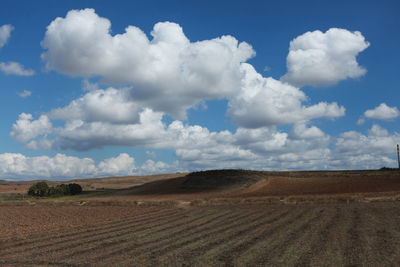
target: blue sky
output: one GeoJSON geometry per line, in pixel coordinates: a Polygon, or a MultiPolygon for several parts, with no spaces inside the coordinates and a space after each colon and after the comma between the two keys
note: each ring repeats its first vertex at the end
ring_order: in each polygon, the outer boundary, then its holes
{"type": "Polygon", "coordinates": [[[400,27],[399,1],[120,1],[2,1],[0,12],[0,113],[0,179],[18,180],[39,178],[54,179],[161,173],[216,168],[237,168],[275,170],[298,169],[366,169],[397,166],[395,147],[400,142],[399,125],[398,83],[400,27]]]}

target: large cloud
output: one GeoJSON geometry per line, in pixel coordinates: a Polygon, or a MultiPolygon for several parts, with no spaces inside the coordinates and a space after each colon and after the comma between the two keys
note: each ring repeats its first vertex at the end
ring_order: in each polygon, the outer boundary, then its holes
{"type": "Polygon", "coordinates": [[[282,78],[282,80],[299,87],[306,85],[320,86],[321,85],[331,85],[348,78],[357,78],[365,74],[366,70],[362,67],[358,65],[356,58],[358,54],[367,48],[369,44],[361,33],[357,31],[353,32],[344,29],[332,28],[324,33],[318,30],[312,32],[308,32],[295,38],[290,44],[289,53],[287,57],[287,68],[288,72],[282,78]]]}
{"type": "MultiPolygon", "coordinates": [[[[343,116],[345,109],[336,103],[321,102],[313,105],[303,105],[309,99],[300,89],[272,78],[263,78],[251,65],[244,62],[256,54],[251,46],[244,42],[239,43],[233,36],[223,36],[215,39],[193,42],[188,39],[179,25],[171,22],[162,22],[155,24],[150,39],[138,27],[128,26],[122,34],[110,35],[111,24],[109,20],[98,16],[93,9],[70,10],[64,18],[58,17],[48,26],[42,45],[46,50],[42,55],[47,68],[69,75],[89,78],[93,76],[100,76],[104,82],[116,84],[130,84],[131,88],[122,92],[108,90],[104,92],[91,93],[63,108],[49,113],[55,117],[64,118],[73,114],[85,121],[104,121],[130,123],[136,122],[141,108],[146,107],[156,112],[161,112],[178,119],[185,119],[186,111],[205,100],[226,98],[229,102],[228,114],[232,117],[235,124],[241,127],[253,128],[294,123],[300,121],[323,117],[332,118],[343,116]],[[98,112],[102,107],[88,109],[91,101],[106,103],[106,101],[123,104],[112,113],[98,112]],[[100,99],[99,94],[108,95],[100,99]],[[87,116],[83,115],[85,111],[90,111],[87,116]]],[[[346,58],[353,49],[339,49],[340,44],[339,37],[347,33],[340,35],[344,30],[332,29],[326,35],[337,41],[334,54],[346,58]]],[[[301,41],[302,36],[292,42],[292,46],[301,41]]],[[[350,36],[359,34],[350,32],[350,36]]]]}
{"type": "Polygon", "coordinates": [[[12,25],[6,24],[7,25],[2,25],[0,28],[0,48],[2,48],[7,42],[10,36],[11,32],[14,28],[12,25]]]}
{"type": "Polygon", "coordinates": [[[85,77],[100,76],[109,83],[122,84],[130,83],[134,86],[133,96],[154,110],[165,112],[177,118],[184,118],[186,109],[197,104],[203,99],[222,98],[236,93],[240,86],[240,63],[245,61],[254,55],[252,47],[245,42],[239,43],[234,37],[224,36],[215,39],[196,42],[190,42],[184,34],[180,26],[170,22],[162,22],[155,25],[151,34],[153,38],[149,40],[145,33],[135,26],[127,26],[125,33],[112,36],[110,32],[110,21],[97,15],[93,9],[71,10],[65,18],[57,18],[48,26],[42,45],[47,51],[42,54],[42,58],[46,63],[46,67],[73,76],[81,76],[85,77]]]}
{"type": "Polygon", "coordinates": [[[299,89],[286,83],[283,83],[272,78],[264,78],[249,64],[243,63],[241,69],[244,75],[242,82],[242,87],[240,93],[230,100],[228,113],[236,124],[248,128],[255,128],[274,125],[289,124],[299,121],[322,117],[333,118],[339,117],[345,115],[345,107],[339,107],[337,103],[331,103],[321,102],[315,105],[303,106],[301,103],[307,100],[306,95],[299,89]]]}

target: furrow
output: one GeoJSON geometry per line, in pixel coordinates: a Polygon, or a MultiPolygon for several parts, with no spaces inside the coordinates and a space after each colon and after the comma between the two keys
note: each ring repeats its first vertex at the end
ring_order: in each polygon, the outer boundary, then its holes
{"type": "Polygon", "coordinates": [[[293,209],[293,207],[288,207],[288,211],[287,211],[284,217],[277,219],[258,224],[254,229],[250,229],[242,234],[236,236],[232,239],[227,239],[230,241],[224,243],[212,244],[204,248],[205,254],[196,259],[197,262],[207,260],[207,258],[214,260],[218,263],[226,265],[232,265],[234,256],[231,255],[239,255],[242,253],[254,244],[280,230],[283,224],[291,224],[299,220],[308,214],[301,209],[294,209],[294,213],[290,214],[293,209]],[[267,229],[264,228],[267,226],[267,229]]]}
{"type": "Polygon", "coordinates": [[[300,238],[310,229],[312,223],[317,221],[322,218],[319,213],[313,209],[308,208],[304,213],[304,211],[299,214],[293,219],[285,221],[274,229],[268,229],[263,233],[258,236],[253,237],[246,245],[247,249],[241,250],[241,257],[237,260],[242,262],[246,265],[255,265],[260,266],[271,265],[282,265],[282,262],[274,263],[271,261],[277,258],[282,259],[281,256],[284,251],[294,242],[300,238]]]}
{"type": "MultiPolygon", "coordinates": [[[[173,222],[182,219],[175,214],[174,213],[174,217],[168,216],[163,216],[161,220],[158,218],[150,218],[150,220],[142,222],[140,225],[133,223],[127,224],[122,227],[113,227],[112,229],[105,232],[95,232],[95,233],[79,237],[79,239],[73,238],[65,240],[60,240],[56,242],[45,244],[41,246],[37,246],[30,255],[33,257],[38,258],[42,257],[47,254],[73,250],[74,249],[80,249],[80,245],[92,245],[92,243],[99,242],[106,240],[110,243],[112,242],[112,239],[120,237],[125,235],[131,232],[138,232],[150,229],[154,227],[159,227],[165,224],[173,222]],[[46,250],[40,250],[44,248],[51,248],[46,250]],[[154,225],[151,223],[157,223],[154,225]]],[[[195,212],[193,210],[189,210],[184,213],[178,216],[186,216],[186,212],[187,213],[195,212]]]]}
{"type": "MultiPolygon", "coordinates": [[[[257,215],[250,217],[248,216],[240,219],[214,231],[207,232],[198,236],[192,237],[188,240],[182,240],[175,244],[167,246],[152,252],[153,255],[157,255],[157,257],[175,257],[178,252],[180,258],[185,258],[184,262],[189,261],[194,257],[201,255],[205,251],[222,244],[234,238],[238,238],[241,236],[246,235],[248,231],[258,227],[263,224],[276,222],[286,217],[289,212],[286,208],[286,210],[280,210],[276,213],[271,214],[261,213],[258,212],[257,215]]],[[[156,262],[152,263],[156,265],[156,262]]]]}
{"type": "Polygon", "coordinates": [[[101,235],[111,234],[121,229],[121,227],[124,229],[130,229],[133,227],[139,227],[144,224],[149,225],[149,223],[158,222],[163,219],[168,218],[171,216],[175,216],[179,211],[175,211],[170,213],[164,214],[161,216],[157,216],[153,219],[151,216],[137,220],[125,221],[121,223],[116,221],[114,224],[107,224],[107,227],[102,228],[101,225],[95,228],[87,228],[86,226],[84,230],[77,229],[79,230],[70,234],[67,231],[60,236],[56,235],[47,237],[43,240],[35,241],[34,240],[25,242],[23,247],[19,246],[18,247],[17,251],[15,247],[12,247],[7,250],[13,250],[10,252],[5,252],[0,254],[0,256],[10,256],[14,255],[19,256],[24,253],[31,251],[33,251],[33,254],[37,254],[37,250],[49,247],[53,247],[59,244],[65,244],[68,242],[73,241],[71,242],[77,241],[81,242],[85,238],[89,238],[101,235]],[[27,244],[32,246],[26,247],[27,244]],[[136,223],[140,223],[139,225],[136,223]]]}
{"type": "Polygon", "coordinates": [[[119,257],[120,255],[129,253],[129,256],[132,257],[132,253],[138,257],[142,256],[144,252],[145,253],[151,252],[155,250],[160,247],[167,248],[165,247],[170,247],[177,243],[182,242],[182,240],[190,241],[200,237],[204,235],[204,232],[208,233],[212,228],[214,234],[224,228],[221,224],[222,222],[226,224],[231,224],[233,221],[251,217],[255,213],[252,211],[247,211],[243,214],[241,210],[234,213],[226,219],[222,218],[218,220],[215,220],[208,224],[204,225],[206,227],[193,227],[187,230],[184,235],[182,235],[177,239],[176,235],[171,235],[167,233],[163,237],[155,239],[145,243],[132,244],[125,247],[115,250],[100,257],[96,258],[96,261],[112,260],[115,256],[119,257]],[[141,249],[137,249],[138,246],[141,249]],[[237,215],[240,213],[241,215],[237,215]]]}
{"type": "Polygon", "coordinates": [[[91,233],[95,232],[99,230],[112,229],[126,223],[141,222],[148,220],[148,218],[153,216],[156,214],[161,217],[167,216],[179,212],[175,209],[171,210],[167,210],[151,212],[137,216],[121,220],[114,221],[92,225],[86,226],[79,226],[71,228],[59,230],[54,230],[49,232],[43,236],[43,234],[35,234],[25,237],[27,238],[23,241],[13,238],[3,239],[0,243],[0,248],[3,253],[0,253],[0,257],[9,253],[4,252],[8,249],[14,250],[16,246],[17,247],[25,246],[30,245],[36,245],[39,243],[54,240],[55,238],[76,237],[83,233],[91,233]]]}
{"type": "MultiPolygon", "coordinates": [[[[166,222],[161,225],[162,227],[157,228],[157,227],[146,228],[144,232],[139,230],[139,231],[134,230],[129,232],[118,232],[118,234],[111,237],[93,240],[90,241],[91,247],[87,249],[81,250],[83,249],[78,250],[63,256],[61,257],[75,257],[79,255],[86,254],[99,250],[104,250],[105,247],[109,248],[109,247],[126,243],[135,239],[141,239],[155,234],[161,232],[167,231],[185,225],[190,225],[205,216],[202,213],[193,217],[189,217],[191,220],[186,220],[189,218],[178,218],[178,221],[172,221],[166,222]],[[157,229],[153,232],[154,228],[157,229]],[[181,223],[175,223],[179,221],[181,223]],[[125,237],[121,239],[118,238],[125,237]],[[172,224],[172,226],[169,225],[172,224]]],[[[215,212],[207,216],[211,216],[215,215],[215,212]]],[[[222,215],[217,215],[217,217],[222,215]]]]}

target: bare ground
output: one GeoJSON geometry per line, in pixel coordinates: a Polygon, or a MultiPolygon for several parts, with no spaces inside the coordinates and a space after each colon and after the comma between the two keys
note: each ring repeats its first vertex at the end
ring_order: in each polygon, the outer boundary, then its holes
{"type": "MultiPolygon", "coordinates": [[[[139,265],[150,266],[170,265],[179,266],[187,265],[200,266],[283,266],[395,266],[400,264],[400,205],[396,202],[383,202],[381,203],[317,204],[286,205],[282,204],[256,205],[226,205],[202,207],[172,208],[146,211],[140,207],[128,207],[132,210],[129,216],[111,221],[91,223],[75,227],[67,226],[60,229],[24,235],[4,237],[0,238],[0,266],[46,265],[78,266],[82,265],[103,266],[139,265]]],[[[59,213],[67,213],[70,211],[61,209],[59,213]]],[[[19,215],[28,211],[19,210],[19,215]]],[[[86,207],[75,207],[82,210],[86,207]]]]}

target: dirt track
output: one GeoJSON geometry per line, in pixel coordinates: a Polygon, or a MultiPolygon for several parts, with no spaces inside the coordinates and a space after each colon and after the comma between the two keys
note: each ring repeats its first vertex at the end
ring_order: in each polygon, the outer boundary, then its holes
{"type": "Polygon", "coordinates": [[[86,265],[118,266],[123,265],[196,265],[207,266],[232,265],[243,266],[266,265],[307,266],[311,265],[350,266],[358,265],[377,266],[400,265],[400,206],[396,201],[383,203],[362,203],[319,205],[285,205],[281,204],[244,206],[240,205],[176,208],[147,213],[135,212],[139,207],[133,207],[131,216],[112,221],[28,235],[4,238],[0,239],[0,265],[86,265]]]}

